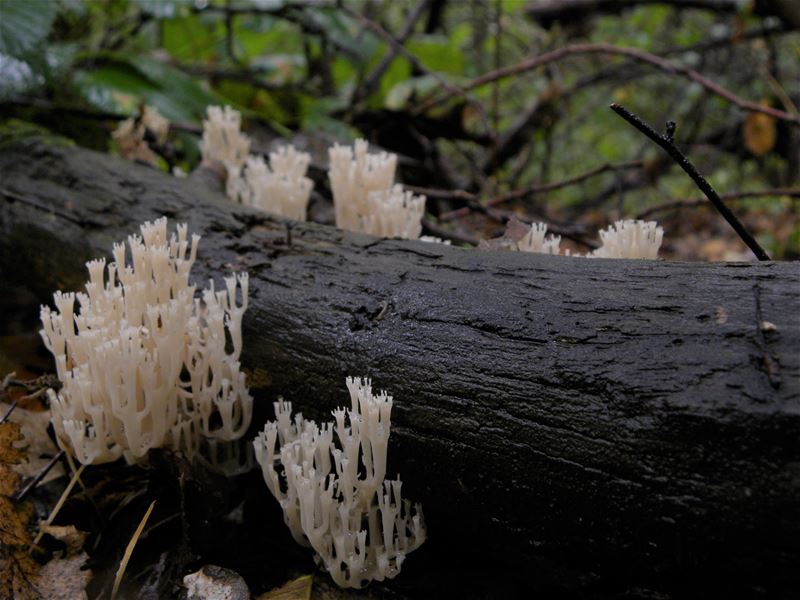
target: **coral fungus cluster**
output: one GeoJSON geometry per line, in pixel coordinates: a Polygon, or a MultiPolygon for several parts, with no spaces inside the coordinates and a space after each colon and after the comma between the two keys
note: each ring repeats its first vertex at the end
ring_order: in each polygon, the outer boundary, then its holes
{"type": "Polygon", "coordinates": [[[55,293],[56,311],[41,307],[42,336],[48,350],[54,355],[62,389],[57,393],[49,390],[53,423],[58,438],[83,464],[108,462],[123,457],[129,462],[143,460],[149,449],[166,446],[193,455],[204,439],[232,440],[241,436],[250,424],[252,403],[238,360],[242,345],[241,318],[247,307],[248,279],[246,272],[226,279],[226,290],[215,291],[213,285],[202,292],[202,301],[195,297],[195,287],[189,284],[189,274],[196,257],[199,235],[187,238],[187,225],[180,225],[168,239],[166,218],[141,225],[141,234],[128,237],[130,261],[126,262],[126,245],[114,244],[112,263],[101,259],[87,262],[90,278],[83,293],[55,293]],[[81,310],[75,311],[76,297],[81,310]]]}
{"type": "Polygon", "coordinates": [[[257,460],[261,465],[265,482],[282,507],[286,523],[299,543],[311,546],[336,583],[343,587],[361,587],[368,581],[394,577],[400,570],[406,555],[424,542],[426,534],[421,507],[401,498],[401,479],[385,480],[392,398],[384,392],[373,394],[370,379],[346,378],[352,406],[349,410],[340,408],[333,412],[335,422],[318,425],[299,414],[291,417],[291,403],[280,401],[275,403],[276,421],[267,423],[254,442],[257,460]],[[278,460],[283,468],[282,478],[275,467],[278,460]],[[339,442],[338,449],[334,442],[334,432],[339,442]]]}

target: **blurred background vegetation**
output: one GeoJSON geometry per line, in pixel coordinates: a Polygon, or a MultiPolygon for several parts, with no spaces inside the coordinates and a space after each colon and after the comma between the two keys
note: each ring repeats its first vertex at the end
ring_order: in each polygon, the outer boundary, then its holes
{"type": "Polygon", "coordinates": [[[115,151],[110,134],[119,122],[151,104],[173,122],[168,143],[158,148],[160,168],[190,171],[199,164],[198,141],[205,109],[210,104],[229,104],[242,112],[256,152],[265,152],[286,140],[312,153],[315,188],[310,214],[315,221],[332,222],[326,175],[327,146],[361,137],[400,156],[399,180],[428,194],[427,232],[467,243],[498,235],[509,215],[546,222],[578,251],[586,250],[597,229],[620,217],[656,218],[666,229],[664,257],[707,260],[748,258],[743,245],[705,202],[692,182],[657,148],[607,108],[617,101],[660,128],[668,118],[678,122],[676,140],[776,259],[800,257],[800,133],[797,108],[800,103],[800,3],[795,0],[287,0],[0,0],[0,116],[6,128],[34,124],[98,150],[115,151]],[[790,119],[746,110],[688,76],[687,68],[706,77],[740,99],[779,109],[790,119]],[[544,57],[539,65],[496,74],[535,57],[544,57]],[[614,48],[639,49],[656,60],[617,53],[614,48]]]}

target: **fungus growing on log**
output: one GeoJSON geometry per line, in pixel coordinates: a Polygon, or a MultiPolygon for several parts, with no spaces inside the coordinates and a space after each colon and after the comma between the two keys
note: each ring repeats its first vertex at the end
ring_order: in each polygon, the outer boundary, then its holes
{"type": "Polygon", "coordinates": [[[385,152],[377,154],[368,154],[368,143],[363,138],[355,141],[353,148],[336,144],[329,150],[329,175],[335,208],[336,226],[342,229],[358,232],[364,232],[363,217],[372,211],[368,200],[370,192],[390,190],[394,181],[397,159],[397,155],[385,152]]]}
{"type": "Polygon", "coordinates": [[[291,417],[292,404],[281,399],[275,403],[276,421],[266,423],[264,429],[253,442],[257,461],[261,464],[263,476],[269,490],[280,502],[286,523],[298,543],[311,546],[335,582],[342,587],[361,587],[370,581],[396,577],[406,556],[424,542],[426,536],[421,506],[417,504],[412,508],[410,501],[401,499],[401,479],[385,480],[392,397],[385,392],[373,394],[370,379],[348,378],[346,382],[351,400],[351,410],[340,409],[334,410],[335,423],[318,424],[305,420],[300,413],[291,417]],[[277,460],[283,465],[283,477],[279,476],[274,466],[277,460]],[[339,439],[341,450],[333,444],[333,431],[339,439]]]}
{"type": "Polygon", "coordinates": [[[664,230],[655,221],[629,220],[619,220],[608,228],[600,231],[602,246],[591,253],[589,257],[606,258],[649,259],[656,259],[662,242],[664,230]]]}
{"type": "Polygon", "coordinates": [[[185,223],[168,238],[166,217],[141,226],[141,236],[129,235],[130,264],[126,264],[125,244],[114,244],[112,263],[99,259],[86,263],[91,277],[82,294],[55,292],[56,311],[41,307],[42,337],[47,348],[54,356],[62,389],[57,393],[49,389],[53,425],[59,441],[83,464],[105,463],[124,457],[129,463],[143,460],[150,448],[167,447],[194,456],[204,439],[229,441],[241,437],[250,423],[253,402],[238,363],[242,345],[241,328],[242,316],[247,307],[248,279],[246,272],[225,279],[226,290],[215,291],[213,284],[202,293],[202,301],[195,297],[195,287],[189,284],[189,273],[196,256],[199,236],[194,234],[189,242],[185,223]],[[76,296],[81,308],[75,315],[76,296]]]}
{"type": "Polygon", "coordinates": [[[370,192],[367,199],[368,213],[362,217],[363,232],[373,235],[388,238],[413,239],[419,238],[422,231],[422,219],[425,209],[426,196],[418,196],[409,191],[404,191],[401,185],[397,184],[390,189],[370,192]]]}
{"type": "Polygon", "coordinates": [[[261,156],[250,156],[246,160],[238,195],[242,204],[275,214],[302,221],[306,220],[306,211],[313,184],[306,174],[311,158],[308,153],[298,151],[292,146],[283,146],[278,151],[269,153],[269,166],[261,156]]]}
{"type": "Polygon", "coordinates": [[[219,162],[223,165],[227,174],[226,183],[226,196],[234,201],[237,197],[241,172],[249,153],[250,147],[250,140],[245,134],[241,133],[241,113],[229,107],[209,106],[207,110],[207,119],[203,121],[203,133],[200,145],[203,161],[207,163],[219,162]]]}

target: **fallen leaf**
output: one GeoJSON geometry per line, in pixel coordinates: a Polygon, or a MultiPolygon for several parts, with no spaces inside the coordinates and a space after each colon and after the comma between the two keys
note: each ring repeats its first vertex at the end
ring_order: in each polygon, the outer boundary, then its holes
{"type": "Polygon", "coordinates": [[[750,112],[745,119],[743,130],[745,147],[753,154],[758,157],[764,156],[774,147],[776,140],[776,123],[774,118],[768,115],[761,113],[756,113],[750,112]]]}
{"type": "Polygon", "coordinates": [[[19,425],[9,422],[0,424],[0,598],[12,598],[16,600],[39,600],[41,596],[33,584],[38,570],[38,564],[29,556],[28,549],[32,543],[27,526],[33,515],[32,507],[27,503],[17,504],[11,497],[15,492],[19,483],[19,476],[12,468],[21,460],[24,455],[12,445],[22,438],[19,425]]]}
{"type": "Polygon", "coordinates": [[[310,600],[311,596],[313,580],[313,575],[304,575],[286,583],[283,585],[270,591],[258,596],[256,600],[310,600]]]}
{"type": "Polygon", "coordinates": [[[41,533],[49,535],[67,545],[67,557],[77,554],[82,549],[88,533],[78,530],[74,525],[63,526],[45,525],[41,525],[40,528],[41,533]]]}
{"type": "Polygon", "coordinates": [[[35,581],[35,585],[41,597],[50,600],[87,600],[87,595],[85,589],[92,576],[91,570],[81,570],[88,557],[86,553],[82,552],[66,558],[54,558],[42,566],[35,581]]]}

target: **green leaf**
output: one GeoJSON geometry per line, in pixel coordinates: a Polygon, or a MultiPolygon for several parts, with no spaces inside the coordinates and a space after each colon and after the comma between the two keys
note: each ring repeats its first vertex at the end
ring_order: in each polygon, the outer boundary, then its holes
{"type": "Polygon", "coordinates": [[[414,95],[423,96],[429,93],[435,89],[441,84],[431,75],[424,75],[424,76],[408,79],[399,82],[392,87],[386,95],[384,102],[384,107],[390,110],[402,110],[414,95]]]}
{"type": "Polygon", "coordinates": [[[193,4],[193,0],[134,0],[144,13],[152,15],[157,18],[172,18],[178,15],[180,9],[187,8],[193,4]]]}
{"type": "Polygon", "coordinates": [[[53,1],[19,0],[2,0],[2,6],[0,6],[0,53],[19,58],[31,50],[46,38],[57,13],[57,3],[53,1]]]}
{"type": "Polygon", "coordinates": [[[192,78],[168,65],[146,57],[129,57],[114,53],[104,53],[96,56],[102,61],[106,60],[104,66],[76,73],[75,81],[86,100],[98,107],[107,110],[134,113],[142,102],[156,107],[164,116],[173,121],[197,121],[201,119],[208,105],[218,103],[216,96],[205,90],[192,78]]]}

